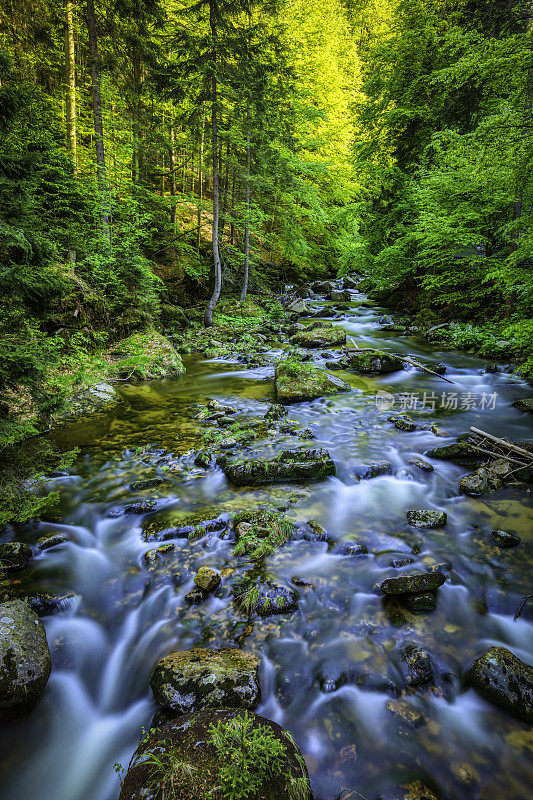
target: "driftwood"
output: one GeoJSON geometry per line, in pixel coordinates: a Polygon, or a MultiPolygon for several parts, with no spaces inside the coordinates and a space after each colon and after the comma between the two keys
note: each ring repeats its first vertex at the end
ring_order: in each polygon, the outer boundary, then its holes
{"type": "Polygon", "coordinates": [[[379,353],[380,352],[386,352],[394,356],[407,363],[449,383],[454,384],[455,382],[441,375],[411,359],[400,355],[396,353],[391,353],[388,351],[380,351],[374,348],[359,348],[350,336],[350,340],[354,346],[358,353],[373,352],[379,353]]]}
{"type": "MultiPolygon", "coordinates": [[[[510,450],[513,452],[518,454],[529,462],[533,462],[533,453],[512,443],[488,433],[475,427],[471,427],[470,431],[479,437],[487,439],[499,447],[505,450],[510,450]]],[[[499,458],[502,457],[502,454],[492,454],[499,458]]]]}
{"type": "Polygon", "coordinates": [[[514,617],[514,621],[516,621],[519,617],[522,611],[526,605],[529,600],[533,598],[533,594],[530,594],[525,596],[522,602],[515,613],[514,617]]]}
{"type": "Polygon", "coordinates": [[[434,326],[427,330],[425,336],[437,330],[441,329],[450,325],[450,322],[445,322],[438,325],[434,326]]]}

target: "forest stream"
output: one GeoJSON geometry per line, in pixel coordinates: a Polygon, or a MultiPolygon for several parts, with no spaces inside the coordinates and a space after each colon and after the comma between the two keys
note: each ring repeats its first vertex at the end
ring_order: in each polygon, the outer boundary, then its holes
{"type": "MultiPolygon", "coordinates": [[[[52,434],[63,449],[79,448],[80,456],[68,474],[53,479],[61,494],[62,521],[25,526],[23,536],[31,546],[42,536],[61,535],[66,541],[41,553],[15,577],[26,589],[66,596],[43,620],[52,656],[52,673],[42,701],[32,714],[2,730],[2,800],[116,800],[121,787],[113,765],[127,766],[141,734],[156,710],[148,682],[154,664],[172,650],[240,646],[260,655],[261,702],[254,710],[292,732],[304,756],[317,800],[335,800],[345,788],[373,800],[416,778],[449,800],[526,800],[531,797],[533,740],[529,726],[484,701],[462,681],[466,667],[490,645],[506,646],[527,663],[533,663],[533,603],[514,622],[513,615],[530,588],[533,507],[529,491],[510,487],[475,498],[460,493],[457,485],[469,468],[423,456],[427,450],[452,441],[473,426],[517,442],[532,438],[532,416],[511,407],[512,402],[531,393],[526,383],[503,372],[486,372],[484,362],[470,354],[438,349],[423,338],[384,331],[377,321],[385,312],[354,289],[346,311],[335,320],[360,347],[377,347],[417,358],[428,366],[444,362],[448,381],[412,367],[377,377],[335,372],[353,391],[289,406],[287,415],[314,439],[290,433],[250,442],[249,453],[272,454],[288,448],[325,448],[335,461],[336,475],[316,483],[252,487],[232,487],[220,468],[202,468],[193,463],[208,423],[193,419],[190,408],[210,398],[235,407],[237,421],[261,420],[273,400],[273,367],[186,357],[186,375],[172,380],[119,386],[125,402],[110,414],[79,422],[52,434]],[[236,557],[228,534],[214,530],[197,539],[171,538],[175,549],[148,565],[142,555],[155,547],[147,532],[178,527],[191,519],[213,520],[261,504],[283,509],[296,524],[314,520],[327,531],[328,541],[293,541],[277,549],[263,564],[264,576],[297,592],[297,610],[265,617],[244,615],[234,606],[232,585],[251,568],[248,556],[236,557]],[[441,564],[447,579],[438,590],[435,610],[415,614],[379,592],[381,580],[417,567],[425,569],[441,564]],[[402,678],[396,654],[410,642],[421,645],[428,654],[430,679],[405,693],[401,706],[402,678]],[[417,429],[400,431],[387,418],[402,409],[398,399],[392,409],[376,404],[376,391],[425,395],[428,401],[407,410],[417,429]],[[199,605],[186,600],[199,566],[237,570],[199,605]],[[417,530],[405,524],[406,511],[419,508],[445,511],[449,520],[444,528],[417,530]],[[492,529],[513,529],[522,540],[518,547],[502,550],[490,536],[492,529]],[[155,511],[117,515],[113,510],[140,500],[156,500],[155,511]],[[365,479],[360,465],[390,461],[391,473],[365,479]],[[432,408],[431,397],[439,397],[457,392],[458,408],[432,408]],[[342,555],[342,543],[355,539],[369,550],[365,556],[342,555]],[[159,485],[131,489],[133,482],[161,478],[159,485]],[[418,456],[435,468],[427,472],[409,462],[418,456]]],[[[316,364],[323,367],[328,358],[318,349],[316,364]]]]}

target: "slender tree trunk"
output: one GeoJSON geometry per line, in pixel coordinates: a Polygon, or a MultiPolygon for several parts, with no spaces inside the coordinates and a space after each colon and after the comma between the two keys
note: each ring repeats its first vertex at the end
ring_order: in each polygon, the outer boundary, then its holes
{"type": "Polygon", "coordinates": [[[111,234],[110,223],[106,166],[105,157],[101,99],[100,63],[99,59],[94,0],[87,0],[87,21],[91,59],[91,68],[93,111],[97,168],[97,176],[99,192],[101,197],[101,221],[103,233],[110,246],[111,240],[111,234]]]}
{"type": "Polygon", "coordinates": [[[198,222],[197,237],[197,250],[200,251],[201,231],[202,215],[203,193],[203,163],[204,145],[205,123],[205,109],[202,107],[202,121],[200,139],[199,171],[199,201],[197,209],[197,218],[198,222]]]}
{"type": "Polygon", "coordinates": [[[251,159],[250,134],[250,102],[248,98],[247,103],[247,111],[246,122],[247,128],[246,137],[246,159],[247,169],[246,180],[245,231],[245,257],[244,266],[243,285],[240,299],[243,303],[247,296],[249,276],[249,226],[250,204],[250,181],[251,159]]]}
{"type": "Polygon", "coordinates": [[[77,177],[77,146],[76,123],[76,85],[75,62],[75,53],[73,19],[73,4],[71,0],[67,0],[65,7],[65,55],[66,77],[67,88],[66,95],[66,122],[68,146],[71,154],[74,167],[74,173],[77,177]]]}
{"type": "Polygon", "coordinates": [[[218,93],[217,80],[217,33],[215,11],[215,0],[210,0],[210,23],[212,43],[212,63],[213,67],[212,84],[212,142],[213,164],[213,210],[212,243],[214,274],[214,285],[213,292],[205,311],[204,318],[205,327],[211,327],[213,311],[220,296],[222,280],[218,237],[219,219],[219,176],[217,159],[218,143],[217,118],[218,93]]]}
{"type": "Polygon", "coordinates": [[[229,129],[228,127],[228,138],[226,150],[226,162],[224,182],[224,192],[222,206],[222,216],[220,224],[219,239],[222,242],[225,227],[228,208],[227,203],[228,199],[229,181],[229,156],[230,152],[229,129]]]}
{"type": "Polygon", "coordinates": [[[133,126],[132,131],[133,135],[132,164],[132,181],[137,185],[140,181],[140,145],[139,128],[140,106],[141,82],[141,66],[140,57],[138,52],[134,52],[132,60],[133,62],[134,105],[133,112],[133,126]]]}
{"type": "Polygon", "coordinates": [[[230,244],[233,248],[234,240],[235,225],[234,222],[234,208],[236,179],[235,171],[233,171],[232,182],[231,206],[230,219],[230,244]]]}
{"type": "Polygon", "coordinates": [[[172,110],[170,126],[170,161],[171,173],[170,180],[171,202],[171,222],[175,230],[177,225],[176,187],[176,172],[175,133],[174,110],[172,110]]]}

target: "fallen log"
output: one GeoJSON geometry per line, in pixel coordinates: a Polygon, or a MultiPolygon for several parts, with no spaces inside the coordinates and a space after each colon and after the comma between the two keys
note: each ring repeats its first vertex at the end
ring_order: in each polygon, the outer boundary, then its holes
{"type": "MultiPolygon", "coordinates": [[[[531,463],[533,460],[533,453],[505,440],[488,433],[482,430],[472,426],[469,430],[476,435],[485,438],[501,447],[512,451],[521,455],[521,456],[527,458],[531,463]]],[[[501,458],[501,455],[496,456],[501,458]]]]}

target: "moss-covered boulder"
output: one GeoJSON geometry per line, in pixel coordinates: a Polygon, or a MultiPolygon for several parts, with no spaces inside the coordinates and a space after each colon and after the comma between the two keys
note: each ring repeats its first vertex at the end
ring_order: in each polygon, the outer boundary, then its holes
{"type": "Polygon", "coordinates": [[[346,333],[343,329],[336,327],[310,327],[293,335],[289,340],[291,344],[309,348],[328,347],[346,344],[346,333]]]}
{"type": "Polygon", "coordinates": [[[192,650],[171,653],[159,661],[153,670],[150,679],[150,683],[156,702],[163,708],[181,714],[204,709],[221,707],[252,708],[259,702],[260,694],[258,679],[259,658],[252,653],[237,649],[210,650],[206,649],[190,649],[192,650]]]}
{"type": "Polygon", "coordinates": [[[154,330],[148,330],[133,334],[128,338],[121,340],[110,348],[107,355],[110,374],[123,378],[128,377],[148,380],[181,375],[184,371],[182,359],[172,344],[166,337],[154,330]]]}
{"type": "Polygon", "coordinates": [[[440,511],[422,509],[412,509],[406,512],[406,520],[409,525],[421,529],[429,529],[446,526],[447,521],[447,513],[440,511]]]}
{"type": "Polygon", "coordinates": [[[445,575],[440,572],[429,573],[419,572],[413,572],[395,577],[388,578],[381,582],[380,587],[381,591],[387,595],[397,595],[425,593],[433,590],[441,586],[445,581],[445,575]]]}
{"type": "Polygon", "coordinates": [[[309,800],[312,796],[305,762],[292,736],[274,722],[248,711],[237,709],[217,709],[181,716],[151,731],[141,742],[134,755],[122,786],[119,800],[165,800],[172,797],[181,800],[200,800],[204,798],[222,798],[243,796],[248,800],[309,800]]]}
{"type": "Polygon", "coordinates": [[[214,591],[219,585],[221,581],[221,576],[219,572],[207,566],[204,566],[199,569],[194,578],[195,584],[206,592],[214,591]]]}
{"type": "Polygon", "coordinates": [[[308,363],[304,363],[291,359],[285,359],[277,363],[275,369],[275,386],[276,398],[279,403],[286,404],[303,401],[308,401],[319,397],[330,396],[350,391],[351,387],[346,383],[338,378],[330,375],[308,363]]]}
{"type": "Polygon", "coordinates": [[[32,557],[32,550],[27,544],[19,542],[11,542],[9,543],[0,544],[0,569],[4,571],[10,571],[20,569],[27,565],[32,557]]]}
{"type": "Polygon", "coordinates": [[[429,457],[441,460],[451,461],[459,465],[468,466],[474,465],[480,462],[483,457],[475,447],[467,441],[458,441],[451,444],[438,447],[426,451],[425,455],[429,457]]]}
{"type": "Polygon", "coordinates": [[[368,351],[349,350],[349,368],[357,373],[383,374],[395,371],[402,370],[404,367],[403,361],[395,355],[385,352],[376,350],[368,351]]]}
{"type": "Polygon", "coordinates": [[[51,671],[51,658],[44,628],[40,619],[25,602],[17,599],[8,601],[0,604],[0,719],[5,720],[14,719],[31,710],[40,701],[51,671]]]}
{"type": "Polygon", "coordinates": [[[505,549],[514,547],[520,544],[521,540],[519,536],[514,531],[506,530],[500,530],[496,529],[491,531],[491,536],[499,547],[505,549]]]}
{"type": "Polygon", "coordinates": [[[264,582],[249,587],[242,593],[236,597],[237,606],[241,612],[250,615],[256,614],[263,617],[290,612],[297,610],[298,604],[298,595],[292,588],[268,582],[264,582]]]}
{"type": "Polygon", "coordinates": [[[522,411],[528,412],[533,414],[533,398],[523,398],[513,402],[512,406],[522,411]]]}
{"type": "Polygon", "coordinates": [[[234,461],[224,461],[223,468],[226,477],[234,484],[239,486],[308,481],[318,481],[335,474],[335,464],[326,450],[319,449],[315,450],[284,451],[272,459],[242,459],[234,461]]]}
{"type": "Polygon", "coordinates": [[[68,405],[67,409],[54,417],[53,426],[58,427],[68,424],[76,418],[82,416],[89,416],[106,414],[121,405],[123,401],[121,397],[116,390],[110,383],[103,381],[83,389],[69,397],[68,405]]]}
{"type": "Polygon", "coordinates": [[[491,647],[470,666],[466,673],[466,680],[478,694],[490,703],[506,711],[512,715],[528,723],[533,723],[533,666],[524,663],[508,649],[501,647],[491,647]]]}

